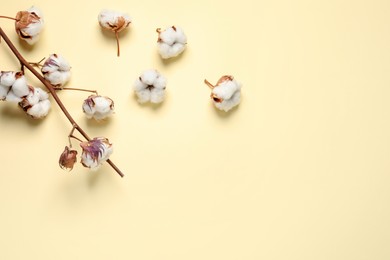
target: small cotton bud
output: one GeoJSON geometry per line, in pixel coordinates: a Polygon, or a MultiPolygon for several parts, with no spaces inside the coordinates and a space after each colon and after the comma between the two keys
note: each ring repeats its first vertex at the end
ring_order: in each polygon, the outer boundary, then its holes
{"type": "Polygon", "coordinates": [[[211,98],[213,100],[214,104],[217,108],[226,112],[239,104],[241,99],[241,84],[234,80],[233,76],[225,75],[220,78],[215,86],[211,84],[205,79],[205,83],[212,89],[211,98]]]}
{"type": "Polygon", "coordinates": [[[113,100],[107,97],[105,97],[97,95],[91,95],[85,100],[84,101],[82,108],[88,119],[94,118],[96,120],[100,120],[104,119],[108,117],[113,113],[114,109],[114,104],[113,100]]]}
{"type": "Polygon", "coordinates": [[[72,170],[74,166],[74,165],[77,161],[77,151],[75,150],[70,150],[68,146],[66,146],[59,159],[59,166],[63,169],[72,170]]]}
{"type": "Polygon", "coordinates": [[[47,80],[53,85],[57,87],[60,87],[64,85],[69,79],[71,74],[70,71],[71,67],[67,60],[63,57],[60,55],[56,54],[52,54],[45,62],[41,70],[46,80],[47,80]]]}
{"type": "Polygon", "coordinates": [[[39,119],[45,117],[49,112],[51,105],[50,101],[48,98],[48,94],[40,88],[35,88],[30,86],[30,93],[19,102],[19,106],[29,115],[33,118],[35,119],[39,119]]]}
{"type": "Polygon", "coordinates": [[[43,16],[42,12],[37,8],[33,6],[26,11],[19,11],[16,16],[15,29],[20,38],[26,42],[31,45],[38,41],[39,35],[43,28],[44,23],[43,16]]]}
{"type": "Polygon", "coordinates": [[[86,142],[81,142],[80,145],[82,149],[81,163],[82,163],[84,167],[90,168],[92,169],[96,169],[104,162],[110,158],[108,157],[112,154],[113,150],[113,149],[112,145],[107,138],[99,137],[98,137],[86,142]]]}
{"type": "Polygon", "coordinates": [[[99,13],[98,17],[98,21],[101,27],[105,29],[109,30],[115,33],[116,38],[117,42],[117,55],[120,56],[120,52],[119,43],[118,33],[120,32],[129,26],[131,22],[131,18],[128,14],[115,11],[111,10],[103,10],[99,13]]]}
{"type": "Polygon", "coordinates": [[[164,100],[165,96],[165,91],[167,82],[166,78],[162,75],[156,70],[151,69],[143,72],[141,76],[136,80],[133,87],[139,103],[151,102],[152,103],[160,103],[164,100]]]}
{"type": "Polygon", "coordinates": [[[183,31],[180,27],[174,26],[173,26],[166,28],[163,32],[159,27],[156,31],[159,33],[158,40],[158,46],[159,52],[162,58],[165,59],[178,56],[180,54],[185,50],[187,42],[187,38],[183,31]]]}

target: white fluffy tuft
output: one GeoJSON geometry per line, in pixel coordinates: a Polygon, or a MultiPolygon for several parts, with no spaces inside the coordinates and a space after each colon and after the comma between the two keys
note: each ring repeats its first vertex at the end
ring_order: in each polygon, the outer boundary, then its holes
{"type": "Polygon", "coordinates": [[[187,42],[187,38],[183,31],[180,27],[174,26],[170,26],[172,27],[167,28],[163,31],[159,31],[158,47],[159,51],[160,54],[163,59],[167,59],[173,57],[175,57],[182,53],[185,50],[187,42]]]}
{"type": "Polygon", "coordinates": [[[85,100],[82,106],[83,111],[88,119],[94,118],[96,120],[101,120],[106,118],[113,114],[114,110],[114,104],[113,100],[107,97],[100,96],[96,95],[91,95],[85,100]]]}
{"type": "Polygon", "coordinates": [[[141,103],[151,102],[152,103],[160,103],[164,100],[165,96],[165,91],[167,82],[166,78],[162,75],[156,70],[152,69],[143,72],[139,78],[135,82],[133,86],[134,91],[138,98],[138,102],[141,103]]]}
{"type": "Polygon", "coordinates": [[[213,101],[215,105],[217,108],[226,112],[230,110],[239,104],[241,100],[241,84],[232,78],[231,80],[226,80],[222,82],[218,85],[214,87],[212,91],[213,101]]]}
{"type": "Polygon", "coordinates": [[[71,74],[70,71],[71,67],[67,60],[63,57],[59,55],[55,54],[52,54],[45,62],[41,70],[46,80],[48,80],[52,85],[60,87],[66,84],[70,78],[71,74]]]}
{"type": "Polygon", "coordinates": [[[98,18],[99,23],[103,28],[114,31],[119,32],[128,27],[132,20],[130,16],[128,14],[116,11],[110,10],[103,10],[99,13],[98,18]]]}
{"type": "Polygon", "coordinates": [[[24,24],[19,25],[19,23],[17,20],[16,24],[16,29],[21,39],[25,41],[29,44],[32,45],[36,43],[43,28],[44,24],[43,14],[41,10],[34,6],[31,6],[27,11],[29,14],[30,18],[30,22],[27,26],[24,24]]]}

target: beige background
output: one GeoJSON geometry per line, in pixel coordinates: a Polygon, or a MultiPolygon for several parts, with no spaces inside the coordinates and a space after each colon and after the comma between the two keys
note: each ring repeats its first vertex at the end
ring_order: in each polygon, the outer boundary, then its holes
{"type": "MultiPolygon", "coordinates": [[[[71,127],[56,105],[45,120],[38,122],[30,119],[13,104],[0,103],[0,167],[0,259],[104,259],[171,260],[338,259],[390,259],[390,163],[390,81],[389,77],[390,63],[390,1],[359,1],[352,0],[310,1],[266,1],[244,0],[236,2],[198,0],[194,1],[73,1],[1,1],[1,14],[12,16],[35,3],[45,14],[46,26],[41,39],[32,49],[19,42],[13,30],[13,22],[1,19],[0,24],[28,60],[37,61],[55,52],[63,55],[72,65],[72,78],[68,86],[95,89],[115,100],[116,113],[108,122],[98,123],[87,121],[80,110],[87,93],[63,92],[59,94],[72,114],[91,136],[106,136],[115,144],[115,151],[111,158],[127,175],[122,180],[106,163],[98,172],[90,172],[78,164],[71,173],[61,170],[57,163],[71,127]],[[167,99],[160,107],[138,105],[131,89],[132,82],[147,68],[156,68],[168,78],[167,99]],[[243,83],[243,100],[239,107],[227,114],[216,111],[209,100],[210,91],[203,83],[204,77],[215,83],[222,74],[230,74],[243,83]],[[171,62],[162,62],[157,53],[155,28],[180,25],[188,35],[188,48],[181,57],[171,62]],[[121,35],[122,56],[117,59],[114,35],[101,32],[97,22],[97,15],[104,7],[128,12],[134,18],[130,29],[121,35]]],[[[18,63],[3,41],[0,45],[0,70],[18,70],[18,63]]],[[[42,86],[28,73],[30,83],[42,86]]]]}

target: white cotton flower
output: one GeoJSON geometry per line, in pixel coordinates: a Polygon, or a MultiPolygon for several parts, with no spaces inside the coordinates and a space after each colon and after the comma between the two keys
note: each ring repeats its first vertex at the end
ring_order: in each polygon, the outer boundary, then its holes
{"type": "Polygon", "coordinates": [[[38,119],[45,117],[49,112],[51,105],[50,100],[47,98],[49,97],[47,92],[46,92],[40,88],[35,88],[30,86],[30,91],[28,95],[27,96],[23,98],[21,102],[19,102],[19,106],[29,115],[33,118],[38,119]]]}
{"type": "Polygon", "coordinates": [[[82,149],[81,162],[83,166],[88,168],[95,169],[99,168],[100,165],[107,160],[108,160],[113,151],[113,149],[112,145],[107,138],[100,137],[96,138],[95,138],[90,141],[86,142],[81,142],[80,145],[82,149]]]}
{"type": "Polygon", "coordinates": [[[105,97],[97,95],[91,95],[85,100],[84,101],[82,108],[88,119],[89,119],[93,118],[97,120],[101,120],[106,118],[110,116],[113,113],[114,109],[114,104],[113,100],[107,97],[105,97]]]}
{"type": "MultiPolygon", "coordinates": [[[[7,76],[5,82],[6,80],[8,84],[9,83],[13,81],[13,84],[8,88],[5,98],[4,96],[0,96],[4,100],[11,102],[19,102],[21,101],[23,97],[27,96],[29,94],[30,90],[23,72],[9,72],[7,76]],[[15,80],[12,79],[14,78],[15,80]]],[[[3,91],[5,91],[7,86],[3,86],[3,91]]]]}
{"type": "Polygon", "coordinates": [[[69,63],[68,62],[65,58],[61,56],[56,54],[52,54],[45,62],[41,70],[46,80],[47,80],[53,85],[57,87],[60,87],[64,85],[69,79],[71,74],[70,71],[71,68],[69,63]]]}
{"type": "Polygon", "coordinates": [[[15,29],[21,39],[25,41],[31,45],[38,41],[39,35],[43,28],[44,23],[43,16],[42,12],[37,8],[33,6],[26,11],[19,11],[16,16],[15,29]]]}
{"type": "Polygon", "coordinates": [[[170,26],[172,27],[166,28],[163,32],[159,27],[156,31],[159,33],[158,42],[158,46],[159,52],[162,58],[166,59],[177,56],[185,50],[187,42],[187,38],[183,31],[180,27],[174,26],[170,26]]]}
{"type": "Polygon", "coordinates": [[[120,56],[119,39],[119,32],[123,30],[129,26],[132,20],[130,16],[128,14],[111,10],[103,10],[99,13],[98,17],[98,21],[101,27],[105,29],[109,30],[115,33],[115,35],[117,43],[117,55],[120,56]]]}
{"type": "Polygon", "coordinates": [[[241,99],[241,84],[235,80],[232,76],[226,75],[221,77],[215,86],[210,83],[205,79],[205,83],[212,89],[211,97],[216,107],[221,110],[228,111],[239,104],[241,99]]]}
{"type": "Polygon", "coordinates": [[[136,80],[133,87],[136,94],[140,103],[150,102],[153,103],[159,103],[163,101],[165,96],[165,91],[167,82],[166,78],[156,70],[152,69],[144,71],[142,75],[136,80]]]}

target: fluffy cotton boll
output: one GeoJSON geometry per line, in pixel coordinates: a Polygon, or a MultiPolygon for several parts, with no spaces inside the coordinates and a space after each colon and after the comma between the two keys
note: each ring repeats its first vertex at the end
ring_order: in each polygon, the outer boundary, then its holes
{"type": "Polygon", "coordinates": [[[13,84],[9,90],[6,97],[5,98],[6,101],[13,102],[19,102],[23,99],[22,98],[26,96],[30,93],[30,89],[28,85],[25,77],[22,72],[19,72],[15,73],[15,78],[16,78],[13,84]]]}
{"type": "Polygon", "coordinates": [[[16,16],[15,29],[21,39],[25,41],[31,45],[37,42],[39,38],[39,35],[43,28],[44,23],[43,16],[42,12],[37,8],[33,6],[26,11],[19,11],[16,16]]]}
{"type": "Polygon", "coordinates": [[[0,74],[0,85],[2,85],[8,87],[12,86],[14,83],[16,79],[16,72],[10,71],[1,71],[0,74]]]}
{"type": "Polygon", "coordinates": [[[107,138],[100,137],[96,138],[95,138],[90,141],[86,142],[81,142],[80,145],[82,149],[81,162],[83,166],[91,169],[95,169],[99,168],[100,165],[107,160],[108,160],[113,151],[113,147],[112,145],[107,138]]]}
{"type": "Polygon", "coordinates": [[[175,26],[171,26],[163,31],[162,32],[160,28],[156,30],[159,33],[158,44],[159,53],[163,59],[166,59],[177,56],[184,51],[187,43],[187,38],[183,30],[179,27],[175,26]]]}
{"type": "Polygon", "coordinates": [[[212,89],[211,97],[216,107],[221,110],[228,111],[239,104],[241,100],[241,84],[235,80],[232,76],[224,75],[226,76],[221,77],[218,82],[215,86],[210,83],[205,79],[205,83],[212,89]]]}
{"type": "Polygon", "coordinates": [[[113,100],[107,97],[100,96],[96,95],[90,95],[84,102],[82,108],[88,119],[89,119],[93,118],[97,120],[101,120],[106,118],[113,114],[114,110],[114,104],[113,100]]]}
{"type": "Polygon", "coordinates": [[[165,96],[165,92],[167,81],[165,77],[160,74],[157,70],[145,70],[142,74],[135,82],[133,88],[137,97],[138,97],[138,102],[141,103],[149,102],[154,103],[160,103],[164,100],[165,96]]]}
{"type": "Polygon", "coordinates": [[[236,91],[230,99],[225,99],[221,102],[214,102],[215,105],[218,109],[223,110],[226,112],[228,111],[239,104],[240,103],[241,95],[240,91],[236,91]]]}
{"type": "Polygon", "coordinates": [[[119,32],[128,27],[131,22],[131,18],[128,14],[111,10],[103,10],[98,14],[98,19],[100,26],[104,28],[115,32],[119,32]]]}
{"type": "Polygon", "coordinates": [[[47,99],[42,101],[34,105],[29,109],[26,111],[27,113],[28,114],[35,119],[38,119],[43,118],[47,116],[50,110],[51,106],[50,100],[47,99]]]}
{"type": "Polygon", "coordinates": [[[40,88],[35,88],[30,86],[30,93],[19,102],[19,105],[27,114],[36,119],[39,119],[44,117],[48,114],[51,107],[51,104],[48,98],[48,94],[40,88]]]}
{"type": "Polygon", "coordinates": [[[59,87],[63,86],[69,79],[71,75],[70,71],[71,67],[67,60],[63,57],[57,54],[52,54],[45,62],[41,70],[46,80],[47,80],[53,85],[59,87]]]}

